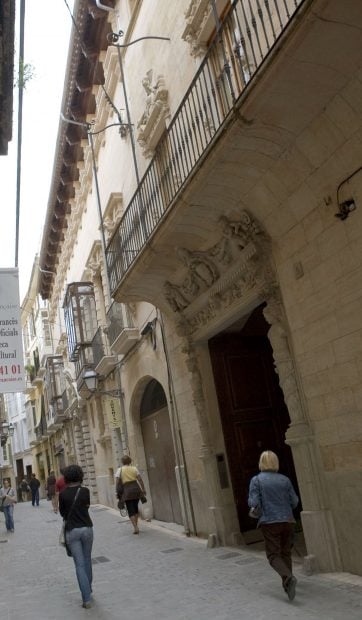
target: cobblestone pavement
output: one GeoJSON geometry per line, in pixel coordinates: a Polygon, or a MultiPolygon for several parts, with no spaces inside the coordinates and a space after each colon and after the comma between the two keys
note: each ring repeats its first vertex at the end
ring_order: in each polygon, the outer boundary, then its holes
{"type": "Polygon", "coordinates": [[[87,617],[102,620],[124,619],[141,620],[239,620],[314,619],[323,620],[362,619],[362,578],[347,574],[304,576],[299,563],[294,570],[298,580],[296,600],[292,603],[288,601],[280,586],[278,577],[267,564],[263,553],[250,548],[225,548],[207,549],[204,541],[187,538],[179,533],[151,523],[142,522],[140,536],[132,536],[130,523],[116,511],[102,506],[93,506],[91,512],[95,530],[94,559],[94,603],[91,610],[82,609],[72,558],[68,558],[57,542],[62,519],[52,513],[50,503],[44,500],[34,509],[29,502],[15,506],[15,533],[7,535],[2,514],[0,521],[0,620],[76,620],[87,617]]]}

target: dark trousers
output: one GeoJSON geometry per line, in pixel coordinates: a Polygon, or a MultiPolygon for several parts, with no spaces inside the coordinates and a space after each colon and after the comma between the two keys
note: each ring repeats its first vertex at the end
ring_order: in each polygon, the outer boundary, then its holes
{"type": "Polygon", "coordinates": [[[35,503],[38,507],[39,505],[39,488],[35,489],[31,489],[32,499],[32,504],[34,507],[35,503]]]}
{"type": "Polygon", "coordinates": [[[282,523],[262,524],[261,528],[265,543],[265,548],[267,559],[272,567],[281,577],[284,583],[292,574],[292,563],[291,554],[294,530],[294,523],[282,523]]]}

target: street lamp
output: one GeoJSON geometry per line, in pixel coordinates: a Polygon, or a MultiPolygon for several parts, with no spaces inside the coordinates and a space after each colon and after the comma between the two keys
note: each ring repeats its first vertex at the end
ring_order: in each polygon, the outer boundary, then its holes
{"type": "Polygon", "coordinates": [[[0,443],[1,447],[5,446],[6,442],[7,444],[8,437],[12,437],[14,434],[15,428],[14,424],[5,422],[4,422],[0,424],[0,443]]]}
{"type": "Polygon", "coordinates": [[[83,372],[82,377],[84,383],[86,387],[91,394],[96,394],[107,395],[111,396],[115,398],[120,398],[122,394],[121,390],[117,389],[113,390],[101,390],[98,388],[98,384],[100,377],[97,372],[93,369],[88,368],[83,372]]]}

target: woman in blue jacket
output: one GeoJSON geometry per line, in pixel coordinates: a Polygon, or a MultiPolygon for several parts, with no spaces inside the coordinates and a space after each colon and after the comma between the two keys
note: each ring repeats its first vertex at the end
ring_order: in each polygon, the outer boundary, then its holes
{"type": "Polygon", "coordinates": [[[282,585],[290,600],[294,600],[297,581],[292,572],[292,563],[291,554],[295,521],[293,511],[299,503],[299,499],[289,478],[279,473],[279,461],[277,455],[271,451],[266,451],[261,454],[259,462],[260,474],[252,478],[250,482],[248,503],[249,507],[259,509],[260,517],[258,522],[264,538],[266,555],[271,566],[282,577],[282,585]]]}

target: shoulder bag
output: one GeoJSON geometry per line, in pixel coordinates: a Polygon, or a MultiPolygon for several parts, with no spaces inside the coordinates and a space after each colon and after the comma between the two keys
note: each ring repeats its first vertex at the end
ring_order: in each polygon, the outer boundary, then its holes
{"type": "MultiPolygon", "coordinates": [[[[249,510],[249,517],[253,518],[254,519],[259,519],[262,515],[262,506],[254,506],[256,507],[251,507],[249,510]]],[[[259,485],[261,500],[261,504],[262,502],[262,488],[261,481],[259,475],[257,476],[259,485]]]]}
{"type": "MultiPolygon", "coordinates": [[[[63,522],[59,536],[59,544],[65,548],[66,552],[69,557],[73,557],[70,549],[68,545],[67,545],[65,533],[66,529],[66,525],[67,521],[63,518],[63,522]]],[[[72,512],[81,487],[80,486],[77,490],[67,517],[69,519],[70,516],[72,512]]]]}
{"type": "Polygon", "coordinates": [[[6,495],[3,496],[1,501],[0,508],[0,512],[4,512],[4,502],[6,498],[6,496],[10,493],[8,492],[12,489],[10,488],[9,488],[6,494],[6,495]]]}

